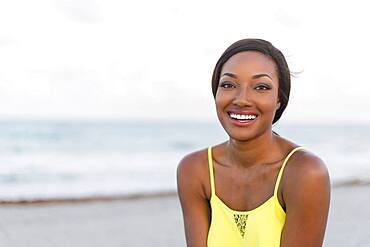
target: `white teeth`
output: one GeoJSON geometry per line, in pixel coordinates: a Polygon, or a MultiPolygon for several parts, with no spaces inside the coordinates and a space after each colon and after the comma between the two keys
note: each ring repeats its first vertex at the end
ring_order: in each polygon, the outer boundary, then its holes
{"type": "Polygon", "coordinates": [[[256,118],[256,116],[254,115],[242,115],[238,114],[230,113],[230,117],[235,118],[233,119],[244,120],[246,119],[251,120],[256,118]]]}

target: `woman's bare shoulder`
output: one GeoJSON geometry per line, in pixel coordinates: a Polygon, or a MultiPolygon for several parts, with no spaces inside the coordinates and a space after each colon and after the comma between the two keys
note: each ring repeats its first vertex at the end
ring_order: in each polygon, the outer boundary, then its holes
{"type": "Polygon", "coordinates": [[[304,146],[295,143],[287,139],[280,137],[280,141],[287,151],[287,153],[300,146],[304,148],[295,151],[288,161],[284,170],[282,181],[282,189],[283,197],[286,198],[288,193],[292,194],[292,190],[295,188],[299,188],[304,180],[307,182],[314,182],[315,179],[322,179],[329,183],[330,179],[328,169],[324,161],[316,154],[304,146]]]}
{"type": "Polygon", "coordinates": [[[202,148],[204,149],[197,150],[187,154],[181,159],[178,165],[178,171],[180,172],[184,172],[189,173],[193,175],[195,175],[203,169],[204,169],[205,164],[207,161],[207,148],[202,148]]]}
{"type": "Polygon", "coordinates": [[[304,191],[308,193],[307,186],[311,189],[315,188],[319,190],[322,189],[319,185],[329,187],[330,185],[330,179],[329,172],[327,166],[323,160],[319,156],[313,152],[303,147],[301,150],[297,150],[294,154],[290,159],[286,168],[283,189],[283,197],[286,199],[293,196],[293,197],[298,193],[304,191]]]}
{"type": "Polygon", "coordinates": [[[185,233],[188,246],[200,246],[206,243],[207,235],[209,229],[211,213],[210,205],[204,191],[204,186],[203,177],[207,170],[207,148],[195,151],[184,156],[179,163],[177,169],[177,190],[183,214],[185,233]]]}
{"type": "Polygon", "coordinates": [[[197,150],[185,155],[180,161],[177,167],[177,178],[178,182],[182,180],[187,182],[185,183],[190,183],[196,186],[201,194],[206,197],[204,185],[204,181],[206,176],[208,176],[208,159],[207,148],[202,148],[204,149],[197,150]]]}
{"type": "Polygon", "coordinates": [[[284,148],[288,150],[287,153],[298,147],[302,147],[302,149],[298,150],[292,155],[288,161],[290,167],[286,169],[293,170],[292,172],[307,171],[307,169],[323,169],[327,168],[323,160],[316,154],[307,148],[283,137],[279,137],[281,144],[284,148]]]}
{"type": "Polygon", "coordinates": [[[318,155],[311,151],[303,147],[303,149],[297,150],[294,155],[293,155],[289,161],[290,164],[288,170],[287,168],[287,173],[292,173],[292,175],[296,175],[296,176],[288,176],[291,178],[297,177],[298,174],[299,175],[306,176],[308,172],[309,173],[327,173],[328,171],[327,167],[325,163],[318,155]]]}
{"type": "Polygon", "coordinates": [[[281,241],[283,245],[291,243],[298,240],[313,243],[318,243],[314,246],[321,246],[326,226],[330,202],[330,190],[331,190],[329,173],[325,163],[319,156],[308,150],[303,149],[296,151],[293,156],[287,167],[286,181],[283,191],[284,202],[286,206],[287,215],[284,227],[284,232],[281,241]]]}

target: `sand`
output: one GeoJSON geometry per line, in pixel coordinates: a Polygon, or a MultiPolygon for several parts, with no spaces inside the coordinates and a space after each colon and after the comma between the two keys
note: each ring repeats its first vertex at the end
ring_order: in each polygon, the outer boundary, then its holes
{"type": "MultiPolygon", "coordinates": [[[[130,246],[182,247],[186,246],[185,241],[181,208],[176,194],[152,197],[117,200],[52,203],[43,203],[0,205],[0,246],[23,247],[23,246],[32,247],[85,246],[93,247],[130,246]]],[[[362,186],[352,186],[336,187],[332,189],[331,204],[328,223],[325,237],[324,246],[343,247],[349,247],[353,246],[360,247],[370,246],[370,185],[362,186]]]]}

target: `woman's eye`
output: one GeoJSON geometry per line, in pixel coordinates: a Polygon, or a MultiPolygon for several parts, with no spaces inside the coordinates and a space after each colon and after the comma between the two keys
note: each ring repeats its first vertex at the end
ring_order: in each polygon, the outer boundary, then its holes
{"type": "Polygon", "coordinates": [[[221,83],[220,87],[227,88],[232,88],[234,85],[230,83],[224,82],[225,83],[221,83]]]}
{"type": "Polygon", "coordinates": [[[256,89],[261,90],[266,90],[271,89],[267,86],[263,85],[260,85],[256,87],[256,89]]]}

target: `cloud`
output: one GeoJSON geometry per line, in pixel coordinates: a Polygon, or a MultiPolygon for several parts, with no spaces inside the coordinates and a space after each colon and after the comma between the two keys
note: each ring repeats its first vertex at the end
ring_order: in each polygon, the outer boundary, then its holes
{"type": "Polygon", "coordinates": [[[288,28],[297,29],[301,27],[302,25],[302,18],[301,18],[295,14],[290,13],[283,9],[277,9],[274,14],[275,20],[279,22],[282,25],[288,28]]]}
{"type": "Polygon", "coordinates": [[[75,21],[88,22],[96,22],[101,20],[102,16],[100,12],[100,8],[95,0],[57,0],[56,3],[57,10],[61,12],[68,18],[75,21]]]}
{"type": "Polygon", "coordinates": [[[12,39],[4,36],[0,36],[0,46],[6,46],[11,45],[16,43],[15,40],[12,39]]]}

